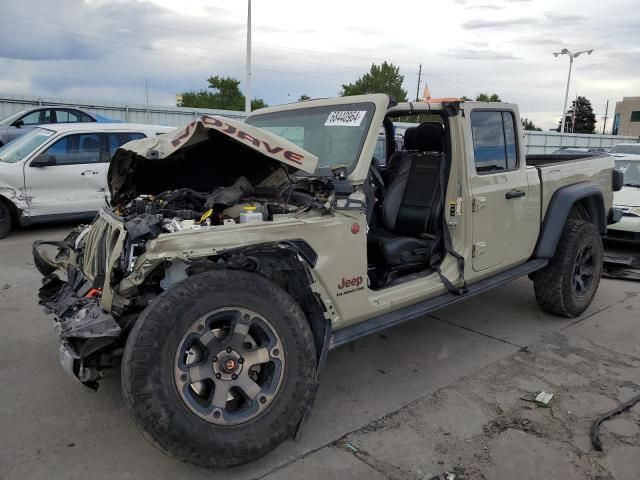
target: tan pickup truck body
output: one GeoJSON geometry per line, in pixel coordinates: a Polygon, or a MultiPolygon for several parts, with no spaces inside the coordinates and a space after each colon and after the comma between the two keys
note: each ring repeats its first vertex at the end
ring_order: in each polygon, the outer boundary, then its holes
{"type": "Polygon", "coordinates": [[[263,454],[296,430],[313,396],[328,350],[528,274],[534,280],[538,301],[545,310],[572,317],[586,309],[596,291],[602,266],[601,236],[615,216],[611,208],[615,176],[611,157],[560,158],[525,155],[518,106],[502,103],[431,101],[398,104],[384,94],[298,102],[257,111],[243,123],[206,116],[171,134],[125,144],[112,160],[109,177],[114,207],[102,211],[91,226],[73,231],[52,260],[35,248],[36,264],[47,277],[40,297],[45,308],[58,316],[63,367],[86,384],[94,385],[103,372],[105,360],[125,348],[123,371],[124,396],[142,427],[165,450],[188,461],[212,466],[242,463],[263,454]],[[208,431],[191,433],[192,450],[176,446],[166,429],[155,431],[145,406],[137,400],[145,388],[152,390],[167,403],[156,407],[169,416],[184,408],[222,435],[201,445],[208,431]],[[372,159],[380,130],[394,139],[393,119],[414,117],[417,128],[405,134],[404,151],[387,151],[383,170],[372,159]],[[278,415],[274,402],[295,403],[295,413],[268,442],[258,427],[278,415]],[[140,372],[173,369],[181,403],[165,399],[167,385],[153,384],[140,372]],[[255,448],[245,449],[224,431],[242,426],[256,428],[255,448]],[[262,337],[270,345],[249,377],[241,362],[256,355],[262,337]],[[215,329],[203,315],[208,310],[217,315],[233,310],[215,329]],[[304,373],[295,373],[296,354],[313,362],[304,373]],[[154,355],[166,348],[175,353],[174,367],[154,355]],[[309,394],[287,394],[290,381],[309,394]],[[239,331],[251,341],[236,345],[232,340],[239,331]],[[200,454],[217,446],[228,454],[200,454]],[[244,189],[235,200],[219,200],[244,189]],[[193,371],[204,360],[208,370],[193,371]]]}

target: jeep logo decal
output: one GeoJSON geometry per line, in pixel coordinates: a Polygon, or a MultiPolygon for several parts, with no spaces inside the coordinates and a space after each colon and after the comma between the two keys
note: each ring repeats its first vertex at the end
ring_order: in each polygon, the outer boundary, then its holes
{"type": "Polygon", "coordinates": [[[343,291],[338,291],[337,296],[340,296],[352,293],[358,291],[364,290],[364,286],[362,286],[364,281],[362,276],[356,276],[358,277],[347,278],[343,277],[338,285],[338,289],[343,291]]]}
{"type": "Polygon", "coordinates": [[[362,284],[363,280],[362,276],[357,276],[359,277],[354,277],[350,279],[345,278],[343,277],[340,284],[338,285],[338,289],[342,289],[355,286],[359,286],[362,284]]]}

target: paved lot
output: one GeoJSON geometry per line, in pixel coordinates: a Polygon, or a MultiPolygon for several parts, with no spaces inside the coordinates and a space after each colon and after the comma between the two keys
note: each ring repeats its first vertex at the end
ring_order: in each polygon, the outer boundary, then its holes
{"type": "Polygon", "coordinates": [[[57,347],[50,320],[40,311],[35,299],[39,278],[30,258],[30,243],[37,238],[61,239],[69,226],[21,230],[0,243],[0,479],[151,478],[192,479],[299,478],[428,479],[454,471],[457,478],[563,478],[638,479],[640,407],[603,426],[604,453],[593,452],[587,439],[590,420],[640,392],[640,283],[603,279],[597,298],[582,318],[569,320],[546,315],[537,308],[528,279],[522,280],[379,335],[366,338],[333,352],[312,414],[300,441],[289,441],[256,463],[224,471],[213,471],[177,463],[153,448],[138,432],[121,401],[117,371],[95,393],[66,377],[58,366],[57,347]],[[543,389],[555,393],[549,408],[541,408],[523,399],[543,389]]]}

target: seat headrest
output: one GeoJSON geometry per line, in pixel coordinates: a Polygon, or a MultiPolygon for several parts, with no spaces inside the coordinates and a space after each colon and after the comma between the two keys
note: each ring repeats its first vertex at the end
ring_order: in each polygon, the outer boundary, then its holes
{"type": "Polygon", "coordinates": [[[417,145],[415,149],[422,151],[435,152],[443,153],[443,127],[440,123],[424,122],[416,127],[416,135],[417,145]]]}
{"type": "Polygon", "coordinates": [[[418,150],[417,143],[417,133],[418,127],[410,127],[405,130],[404,137],[404,150],[418,150]]]}

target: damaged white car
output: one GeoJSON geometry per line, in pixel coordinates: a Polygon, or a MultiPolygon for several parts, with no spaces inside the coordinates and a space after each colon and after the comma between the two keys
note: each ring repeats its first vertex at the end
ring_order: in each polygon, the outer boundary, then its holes
{"type": "Polygon", "coordinates": [[[56,124],[35,128],[0,148],[0,239],[8,235],[14,226],[56,221],[87,220],[93,218],[98,210],[105,206],[106,176],[110,159],[120,146],[130,141],[156,135],[170,131],[172,127],[120,123],[108,124],[88,123],[56,124]]]}

